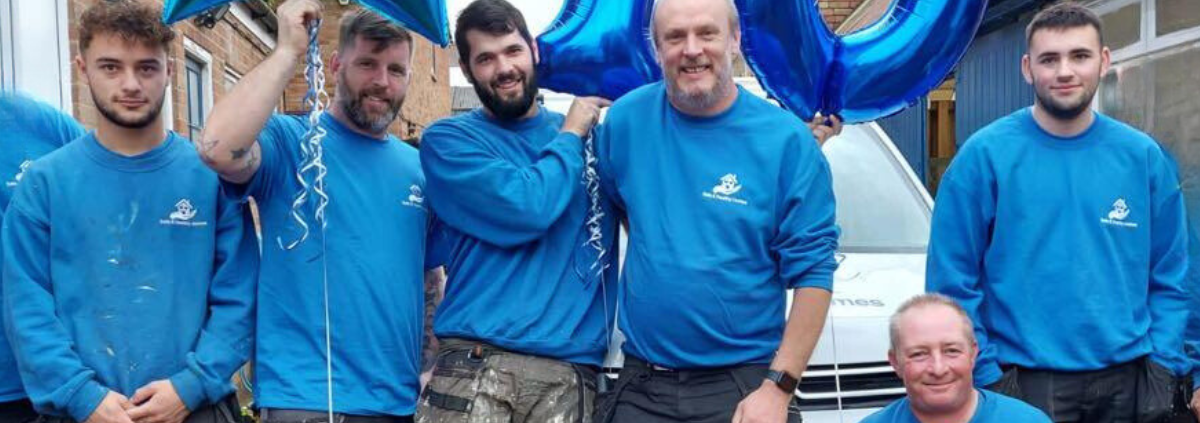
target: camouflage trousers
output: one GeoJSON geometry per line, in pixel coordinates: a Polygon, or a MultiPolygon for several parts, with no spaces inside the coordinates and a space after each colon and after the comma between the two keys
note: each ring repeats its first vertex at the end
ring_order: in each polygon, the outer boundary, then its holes
{"type": "Polygon", "coordinates": [[[595,395],[596,370],[557,360],[504,351],[478,342],[456,339],[441,340],[439,351],[432,378],[421,395],[414,421],[421,423],[590,423],[595,395]]]}

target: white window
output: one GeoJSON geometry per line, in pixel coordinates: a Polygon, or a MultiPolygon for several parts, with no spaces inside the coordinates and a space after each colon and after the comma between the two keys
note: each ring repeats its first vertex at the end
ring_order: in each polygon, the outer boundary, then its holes
{"type": "Polygon", "coordinates": [[[185,62],[183,68],[186,100],[185,111],[185,119],[186,127],[180,132],[192,140],[196,140],[199,136],[213,103],[213,97],[212,58],[211,54],[189,39],[184,38],[185,53],[185,62]]]}
{"type": "Polygon", "coordinates": [[[0,89],[15,89],[32,95],[65,110],[71,110],[71,55],[68,34],[67,0],[0,0],[0,89]]]}

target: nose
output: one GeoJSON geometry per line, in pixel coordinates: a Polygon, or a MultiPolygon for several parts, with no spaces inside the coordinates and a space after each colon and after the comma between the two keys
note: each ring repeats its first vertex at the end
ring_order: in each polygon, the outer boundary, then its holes
{"type": "Polygon", "coordinates": [[[127,95],[136,94],[141,90],[141,82],[136,73],[136,70],[131,67],[120,74],[119,88],[127,95]]]}
{"type": "Polygon", "coordinates": [[[929,367],[929,371],[935,376],[941,376],[946,374],[949,370],[949,364],[947,358],[940,354],[936,354],[932,357],[933,361],[929,367]]]}
{"type": "Polygon", "coordinates": [[[1055,76],[1057,80],[1064,81],[1068,81],[1075,77],[1074,71],[1070,65],[1070,60],[1061,60],[1055,70],[1055,76]]]}
{"type": "Polygon", "coordinates": [[[700,56],[703,52],[703,48],[701,44],[701,40],[697,36],[689,34],[685,42],[683,51],[684,57],[693,58],[700,56]]]}

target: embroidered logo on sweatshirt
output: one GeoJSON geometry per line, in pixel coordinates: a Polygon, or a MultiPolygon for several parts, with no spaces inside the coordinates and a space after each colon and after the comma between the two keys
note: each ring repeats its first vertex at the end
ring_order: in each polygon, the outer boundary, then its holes
{"type": "Polygon", "coordinates": [[[187,198],[178,201],[175,205],[175,210],[169,214],[167,219],[161,219],[159,223],[165,225],[179,226],[198,227],[206,226],[209,223],[205,221],[197,221],[193,220],[199,212],[191,203],[187,198]]]}
{"type": "Polygon", "coordinates": [[[410,186],[410,194],[405,201],[401,201],[403,205],[410,207],[418,208],[424,210],[424,198],[422,188],[418,185],[414,184],[410,186]]]}
{"type": "Polygon", "coordinates": [[[1101,223],[1116,226],[1132,228],[1138,228],[1138,223],[1124,221],[1127,219],[1131,212],[1126,202],[1123,198],[1119,198],[1113,203],[1112,210],[1108,212],[1106,218],[1101,218],[1101,223]]]}
{"type": "Polygon", "coordinates": [[[17,186],[21,181],[25,172],[26,172],[32,163],[32,160],[26,160],[19,165],[19,170],[10,181],[6,182],[6,186],[12,188],[17,186]]]}
{"type": "Polygon", "coordinates": [[[730,173],[720,178],[720,183],[712,188],[708,191],[701,193],[704,198],[732,203],[742,205],[747,205],[748,201],[734,196],[743,189],[738,180],[737,175],[730,173]]]}

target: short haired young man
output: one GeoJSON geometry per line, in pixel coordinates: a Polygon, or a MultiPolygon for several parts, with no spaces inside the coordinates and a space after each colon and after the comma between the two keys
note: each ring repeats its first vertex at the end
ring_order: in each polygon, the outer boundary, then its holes
{"type": "Polygon", "coordinates": [[[217,175],[205,167],[189,141],[165,130],[160,112],[173,70],[169,55],[174,33],[160,22],[161,11],[136,0],[97,2],[81,15],[77,64],[101,116],[97,130],[35,161],[24,173],[4,218],[4,319],[29,399],[48,422],[132,423],[141,421],[188,422],[226,421],[238,413],[230,377],[249,357],[252,339],[255,271],[257,266],[254,239],[239,205],[223,198],[217,175]]]}
{"type": "Polygon", "coordinates": [[[929,251],[927,290],[957,299],[972,316],[980,351],[974,380],[1026,401],[1048,413],[1055,422],[1096,422],[1129,421],[1169,409],[1174,378],[1189,371],[1183,340],[1188,300],[1183,283],[1188,260],[1184,209],[1179,181],[1170,158],[1150,136],[1090,109],[1091,102],[1110,63],[1110,52],[1103,44],[1100,19],[1084,6],[1065,1],[1037,13],[1027,30],[1028,51],[1020,65],[1026,81],[1035,89],[1036,103],[982,128],[967,141],[944,176],[934,213],[929,251]]]}

